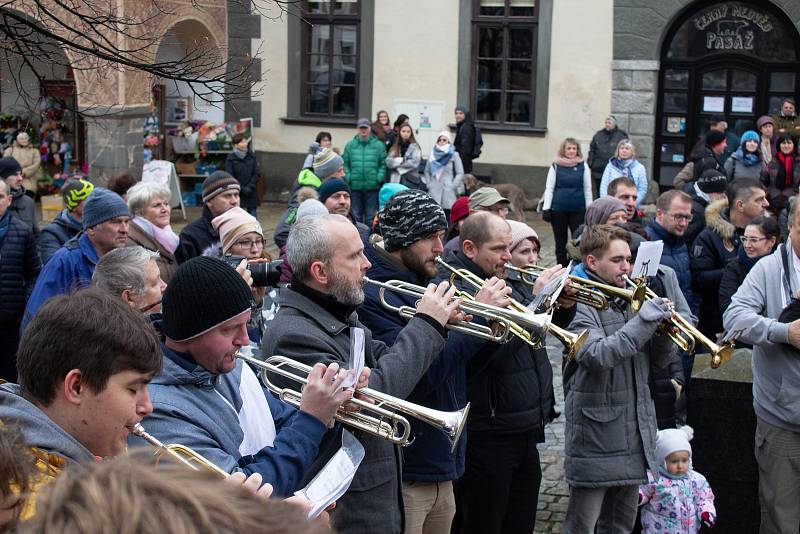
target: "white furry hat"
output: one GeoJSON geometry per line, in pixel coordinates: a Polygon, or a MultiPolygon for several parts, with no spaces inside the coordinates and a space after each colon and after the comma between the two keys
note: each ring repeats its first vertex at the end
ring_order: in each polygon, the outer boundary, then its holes
{"type": "Polygon", "coordinates": [[[658,431],[657,435],[656,450],[656,457],[663,463],[670,454],[680,451],[688,451],[691,458],[692,450],[689,442],[693,437],[694,432],[691,426],[683,426],[676,429],[666,429],[658,431]]]}

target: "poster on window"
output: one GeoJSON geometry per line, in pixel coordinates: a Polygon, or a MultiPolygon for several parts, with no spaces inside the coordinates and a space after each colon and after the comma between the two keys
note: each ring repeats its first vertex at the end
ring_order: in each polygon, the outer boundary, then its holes
{"type": "Polygon", "coordinates": [[[724,112],[725,97],[721,96],[703,96],[703,112],[719,113],[724,112]]]}
{"type": "Polygon", "coordinates": [[[686,129],[686,117],[673,117],[671,116],[666,118],[666,132],[673,134],[684,134],[686,129]]]}
{"type": "Polygon", "coordinates": [[[753,109],[753,97],[732,97],[731,111],[735,113],[752,113],[753,109]]]}

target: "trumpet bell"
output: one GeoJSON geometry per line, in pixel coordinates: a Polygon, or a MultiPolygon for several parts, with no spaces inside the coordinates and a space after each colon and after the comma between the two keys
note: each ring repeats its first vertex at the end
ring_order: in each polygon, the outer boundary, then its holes
{"type": "Polygon", "coordinates": [[[719,347],[717,351],[712,352],[710,364],[713,369],[716,369],[727,363],[731,358],[735,349],[733,342],[728,342],[719,347]]]}

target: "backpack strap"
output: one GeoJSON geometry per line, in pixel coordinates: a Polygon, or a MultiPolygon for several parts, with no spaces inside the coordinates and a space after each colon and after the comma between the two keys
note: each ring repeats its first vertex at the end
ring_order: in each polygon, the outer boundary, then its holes
{"type": "Polygon", "coordinates": [[[787,292],[789,296],[790,300],[794,297],[791,288],[791,274],[789,270],[788,254],[785,243],[783,243],[779,246],[781,258],[783,266],[783,279],[784,287],[787,292]]]}

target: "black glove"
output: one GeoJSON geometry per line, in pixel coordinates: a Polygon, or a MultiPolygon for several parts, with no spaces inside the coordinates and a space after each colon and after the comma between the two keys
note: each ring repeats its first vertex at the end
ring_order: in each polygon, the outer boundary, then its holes
{"type": "Polygon", "coordinates": [[[548,209],[549,210],[543,210],[542,214],[542,218],[544,221],[549,223],[552,222],[552,211],[548,209]]]}

